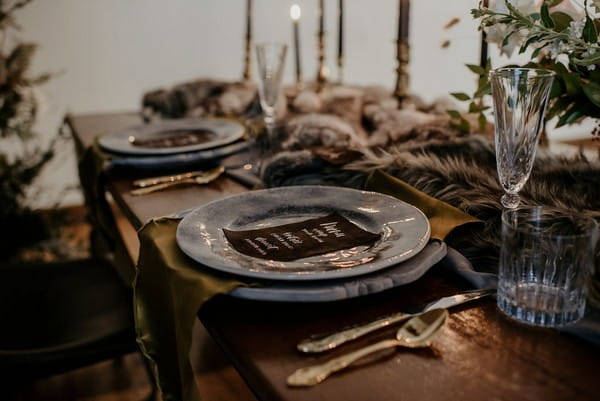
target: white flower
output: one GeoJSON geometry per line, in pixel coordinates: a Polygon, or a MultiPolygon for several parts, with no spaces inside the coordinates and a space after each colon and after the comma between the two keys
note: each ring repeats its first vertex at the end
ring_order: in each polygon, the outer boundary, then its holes
{"type": "Polygon", "coordinates": [[[497,24],[484,28],[486,35],[486,40],[490,43],[495,43],[500,49],[501,54],[505,54],[509,57],[511,56],[515,49],[523,43],[523,38],[519,32],[515,32],[510,36],[506,45],[502,47],[502,43],[504,39],[508,34],[510,32],[506,24],[497,24]]]}
{"type": "Polygon", "coordinates": [[[595,19],[600,17],[600,13],[596,11],[596,7],[594,4],[590,3],[588,3],[586,10],[587,14],[590,18],[595,19]]]}
{"type": "Polygon", "coordinates": [[[571,21],[568,28],[567,29],[570,36],[576,39],[578,39],[582,37],[585,24],[585,19],[575,21],[571,21]]]}
{"type": "MultiPolygon", "coordinates": [[[[538,11],[541,0],[508,0],[512,5],[516,7],[519,11],[525,15],[529,15],[538,11]]],[[[502,13],[508,13],[508,10],[505,4],[505,0],[491,0],[489,8],[497,12],[502,13]]]]}
{"type": "Polygon", "coordinates": [[[563,42],[557,39],[555,39],[547,48],[551,59],[555,60],[563,51],[563,42]]]}
{"type": "MultiPolygon", "coordinates": [[[[510,32],[506,24],[495,23],[493,25],[485,27],[484,30],[486,33],[488,42],[497,44],[500,49],[501,54],[511,57],[515,49],[523,44],[527,36],[527,32],[523,31],[514,32],[509,38],[507,43],[504,47],[502,44],[503,40],[510,32]]],[[[539,11],[540,0],[507,0],[524,15],[529,15],[539,11]]],[[[505,3],[505,0],[491,0],[489,8],[499,13],[504,13],[508,14],[508,10],[505,3]]]]}

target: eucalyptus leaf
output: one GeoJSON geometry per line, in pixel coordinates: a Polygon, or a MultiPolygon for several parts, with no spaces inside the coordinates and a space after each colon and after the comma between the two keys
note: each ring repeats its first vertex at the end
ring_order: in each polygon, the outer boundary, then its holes
{"type": "Polygon", "coordinates": [[[461,114],[458,111],[454,110],[446,110],[446,113],[451,117],[455,119],[459,119],[461,118],[461,114]]]}
{"type": "Polygon", "coordinates": [[[470,96],[465,93],[459,92],[453,92],[455,93],[450,93],[450,95],[461,101],[467,101],[471,99],[470,96]]]}
{"type": "Polygon", "coordinates": [[[575,96],[581,92],[581,84],[579,75],[575,72],[570,72],[565,70],[560,73],[560,77],[563,81],[565,85],[565,89],[567,94],[571,96],[575,96]]]}
{"type": "Polygon", "coordinates": [[[560,79],[554,79],[552,85],[549,96],[551,98],[557,97],[565,91],[565,86],[562,80],[560,79]]]}
{"type": "Polygon", "coordinates": [[[491,86],[489,82],[488,81],[485,85],[480,88],[475,92],[474,97],[477,98],[481,97],[485,95],[491,94],[491,86]]]}
{"type": "Polygon", "coordinates": [[[462,132],[466,133],[470,132],[470,123],[465,119],[461,117],[460,121],[458,124],[454,124],[453,126],[456,130],[457,129],[462,132]]]}
{"type": "Polygon", "coordinates": [[[597,43],[598,41],[598,33],[596,29],[596,27],[593,20],[588,16],[586,16],[586,21],[583,29],[583,33],[582,35],[584,40],[589,43],[597,43]]]}
{"type": "Polygon", "coordinates": [[[558,11],[552,13],[551,16],[555,24],[555,30],[559,32],[561,32],[567,29],[572,21],[573,21],[573,18],[569,15],[563,12],[558,11]]]}
{"type": "Polygon", "coordinates": [[[481,75],[483,75],[487,73],[486,69],[478,65],[469,64],[465,65],[473,72],[476,74],[481,75]]]}
{"type": "Polygon", "coordinates": [[[541,7],[541,12],[540,12],[542,24],[546,27],[551,29],[555,27],[555,23],[554,22],[550,16],[548,3],[544,2],[541,7]]]}
{"type": "Polygon", "coordinates": [[[582,86],[582,88],[583,92],[590,101],[597,106],[600,107],[600,84],[599,84],[595,82],[588,82],[588,83],[582,86]]]}
{"type": "Polygon", "coordinates": [[[487,119],[484,113],[479,113],[478,120],[480,132],[481,130],[482,134],[485,130],[487,126],[487,119]]]}

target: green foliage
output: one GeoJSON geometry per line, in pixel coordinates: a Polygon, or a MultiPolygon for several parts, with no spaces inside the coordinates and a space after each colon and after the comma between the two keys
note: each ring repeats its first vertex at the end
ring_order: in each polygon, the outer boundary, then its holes
{"type": "MultiPolygon", "coordinates": [[[[558,11],[553,11],[553,7],[560,4],[563,0],[545,0],[538,11],[527,16],[511,2],[505,1],[507,12],[497,12],[481,5],[472,11],[472,15],[480,20],[480,29],[486,29],[498,25],[503,27],[505,35],[500,45],[505,46],[518,34],[520,38],[519,54],[531,50],[530,60],[524,67],[549,69],[557,73],[550,95],[549,106],[546,115],[547,120],[557,116],[557,127],[574,123],[586,117],[600,118],[600,43],[599,38],[600,20],[594,20],[587,10],[582,20],[576,21],[568,14],[558,11]],[[574,35],[572,24],[583,24],[581,36],[574,35]]],[[[484,110],[471,105],[483,105],[485,96],[491,93],[488,80],[489,62],[486,70],[476,65],[467,67],[478,75],[478,90],[469,98],[461,94],[455,98],[469,102],[469,111],[479,113],[480,125],[485,121],[484,110]]],[[[600,1],[595,0],[594,4],[600,7],[600,1]]],[[[590,0],[583,0],[586,6],[590,0]]]]}
{"type": "MultiPolygon", "coordinates": [[[[20,143],[20,154],[9,154],[0,152],[0,226],[14,228],[21,221],[30,221],[31,211],[26,203],[27,189],[54,155],[55,138],[49,146],[40,146],[39,139],[33,128],[38,107],[34,94],[34,87],[48,80],[51,76],[47,74],[31,78],[29,71],[37,46],[30,43],[16,43],[8,50],[0,47],[0,138],[5,141],[15,139],[20,143]]],[[[2,46],[6,45],[6,40],[10,31],[19,28],[14,19],[14,12],[28,4],[33,0],[10,1],[0,0],[0,35],[2,46]]],[[[12,237],[13,248],[19,245],[12,237]]],[[[2,249],[4,253],[16,249],[2,249]]]]}
{"type": "MultiPolygon", "coordinates": [[[[477,115],[478,127],[479,131],[483,132],[487,125],[487,119],[485,113],[491,107],[483,105],[485,96],[491,94],[491,88],[488,80],[488,76],[491,68],[491,63],[489,58],[484,67],[476,65],[467,64],[468,69],[478,75],[478,85],[472,96],[465,93],[450,93],[453,97],[462,102],[468,102],[468,112],[477,115]]],[[[448,110],[447,112],[452,119],[451,123],[452,127],[462,132],[470,132],[472,127],[459,111],[455,110],[448,110]]]]}

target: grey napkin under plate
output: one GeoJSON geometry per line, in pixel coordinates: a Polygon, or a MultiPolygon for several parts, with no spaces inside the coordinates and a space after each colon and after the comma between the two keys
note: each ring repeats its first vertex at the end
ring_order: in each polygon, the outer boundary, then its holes
{"type": "Polygon", "coordinates": [[[394,266],[382,269],[372,273],[343,279],[293,282],[272,282],[260,287],[237,287],[228,294],[236,297],[256,300],[286,302],[321,302],[342,300],[376,293],[415,281],[423,275],[433,266],[445,257],[447,248],[444,242],[434,239],[429,242],[423,250],[413,257],[394,266]]]}
{"type": "MultiPolygon", "coordinates": [[[[498,278],[496,274],[478,272],[474,270],[469,260],[460,253],[451,247],[447,247],[447,254],[443,261],[444,267],[462,277],[477,288],[497,288],[498,278]]],[[[572,325],[558,328],[560,330],[582,338],[597,345],[600,345],[600,311],[592,308],[588,306],[584,318],[572,325]]]]}

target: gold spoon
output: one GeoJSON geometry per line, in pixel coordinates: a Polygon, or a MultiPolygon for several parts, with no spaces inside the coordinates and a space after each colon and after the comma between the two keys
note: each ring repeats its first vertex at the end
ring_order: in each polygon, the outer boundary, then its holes
{"type": "Polygon", "coordinates": [[[410,319],[397,331],[395,339],[384,340],[333,359],[325,363],[299,369],[288,377],[287,382],[288,386],[313,386],[323,381],[333,373],[342,370],[357,360],[365,356],[378,351],[392,347],[401,346],[411,348],[418,348],[430,346],[435,336],[439,333],[447,318],[448,314],[447,309],[434,309],[410,319]]]}

